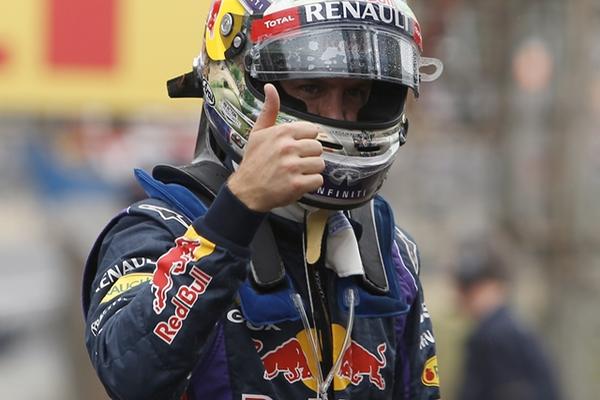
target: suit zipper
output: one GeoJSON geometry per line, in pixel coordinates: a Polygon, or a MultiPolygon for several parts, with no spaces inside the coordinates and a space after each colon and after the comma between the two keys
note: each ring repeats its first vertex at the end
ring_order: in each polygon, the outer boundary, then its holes
{"type": "MultiPolygon", "coordinates": [[[[322,376],[327,376],[328,372],[332,369],[333,363],[333,343],[331,327],[331,321],[327,298],[323,286],[322,278],[317,266],[309,266],[309,283],[311,287],[310,293],[313,297],[313,306],[314,304],[313,317],[315,326],[319,340],[319,345],[321,356],[320,368],[322,376]]],[[[334,389],[332,384],[328,389],[328,399],[334,399],[334,389]]]]}

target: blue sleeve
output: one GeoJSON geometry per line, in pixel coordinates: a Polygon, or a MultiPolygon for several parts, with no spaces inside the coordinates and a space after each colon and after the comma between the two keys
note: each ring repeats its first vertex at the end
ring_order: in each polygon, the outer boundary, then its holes
{"type": "Polygon", "coordinates": [[[83,293],[89,293],[89,307],[86,311],[86,345],[93,364],[109,395],[114,399],[180,399],[187,386],[189,375],[201,358],[205,349],[211,345],[210,338],[216,324],[233,302],[239,286],[245,278],[250,254],[248,246],[265,215],[250,211],[224,186],[205,215],[186,227],[181,226],[181,234],[175,234],[155,220],[143,216],[127,215],[121,218],[105,236],[96,258],[96,274],[91,286],[83,293]]]}
{"type": "Polygon", "coordinates": [[[419,267],[420,261],[417,247],[412,238],[397,228],[394,251],[397,255],[398,272],[400,284],[407,296],[407,300],[411,306],[408,314],[397,319],[396,326],[398,345],[398,356],[396,360],[396,386],[394,390],[394,399],[431,400],[440,399],[439,380],[435,341],[431,319],[426,304],[422,287],[419,276],[419,267]]]}

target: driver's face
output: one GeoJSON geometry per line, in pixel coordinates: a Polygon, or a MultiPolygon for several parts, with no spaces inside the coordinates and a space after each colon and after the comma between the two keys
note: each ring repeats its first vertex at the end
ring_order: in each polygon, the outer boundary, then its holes
{"type": "Polygon", "coordinates": [[[359,111],[367,102],[369,98],[372,82],[364,80],[341,78],[322,78],[320,79],[301,79],[281,81],[279,82],[281,86],[287,94],[304,102],[309,113],[332,119],[348,121],[357,121],[359,111]]]}

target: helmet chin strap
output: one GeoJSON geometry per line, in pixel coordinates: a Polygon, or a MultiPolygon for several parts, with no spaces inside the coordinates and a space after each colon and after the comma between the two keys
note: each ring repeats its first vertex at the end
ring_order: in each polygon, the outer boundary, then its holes
{"type": "Polygon", "coordinates": [[[291,204],[283,207],[279,207],[271,210],[272,213],[283,218],[294,221],[299,223],[303,223],[305,214],[307,212],[311,213],[319,210],[319,208],[307,205],[298,201],[291,204]]]}
{"type": "Polygon", "coordinates": [[[316,211],[312,212],[305,211],[306,248],[306,260],[308,265],[313,265],[317,263],[321,257],[322,251],[322,242],[325,237],[324,233],[327,222],[331,212],[330,210],[318,209],[316,211]]]}
{"type": "Polygon", "coordinates": [[[335,272],[339,277],[347,277],[353,275],[365,276],[365,271],[362,262],[356,235],[352,226],[344,212],[325,209],[320,209],[297,202],[271,211],[278,216],[304,224],[304,229],[306,233],[306,247],[305,258],[308,265],[315,265],[324,254],[325,257],[325,266],[335,272]],[[327,241],[326,251],[323,253],[323,240],[327,241]],[[327,227],[327,233],[324,232],[327,227]]]}

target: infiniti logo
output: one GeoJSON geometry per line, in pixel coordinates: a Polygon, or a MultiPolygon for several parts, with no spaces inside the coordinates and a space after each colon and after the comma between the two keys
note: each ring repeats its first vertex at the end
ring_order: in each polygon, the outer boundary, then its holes
{"type": "Polygon", "coordinates": [[[341,167],[343,168],[338,168],[331,171],[330,175],[333,181],[338,185],[344,183],[345,180],[349,186],[353,184],[356,180],[360,179],[361,175],[359,171],[355,169],[349,168],[345,168],[341,167]]]}

